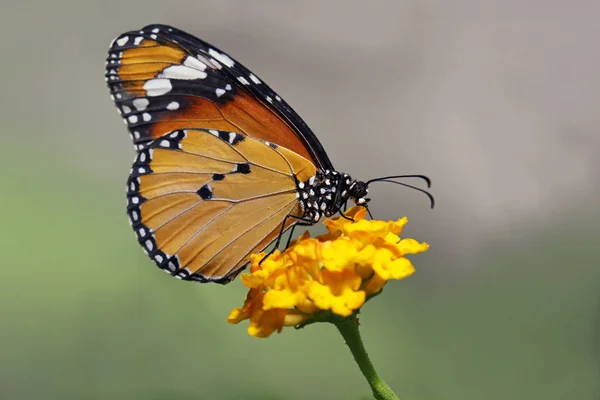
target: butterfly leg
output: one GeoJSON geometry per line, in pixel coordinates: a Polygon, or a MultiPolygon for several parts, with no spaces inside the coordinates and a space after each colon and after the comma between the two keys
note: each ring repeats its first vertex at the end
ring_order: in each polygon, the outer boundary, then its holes
{"type": "MultiPolygon", "coordinates": [[[[272,254],[273,254],[275,250],[279,247],[285,228],[288,218],[293,218],[302,221],[297,225],[309,226],[314,224],[313,220],[304,218],[291,215],[287,215],[284,219],[277,239],[274,246],[271,251],[264,256],[259,263],[260,266],[264,260],[272,254]]],[[[293,232],[294,225],[290,234],[286,247],[289,245],[291,236],[293,232]]]]}
{"type": "Polygon", "coordinates": [[[285,248],[288,248],[292,240],[293,234],[294,231],[297,226],[311,226],[314,224],[312,223],[305,222],[301,222],[294,225],[293,225],[287,240],[285,248]]]}
{"type": "Polygon", "coordinates": [[[334,204],[338,204],[338,211],[341,217],[350,221],[354,222],[354,219],[349,217],[345,216],[345,213],[347,209],[347,201],[343,203],[343,211],[340,209],[342,209],[342,205],[340,199],[341,198],[342,186],[343,181],[340,180],[336,189],[336,192],[334,200],[334,204]]]}

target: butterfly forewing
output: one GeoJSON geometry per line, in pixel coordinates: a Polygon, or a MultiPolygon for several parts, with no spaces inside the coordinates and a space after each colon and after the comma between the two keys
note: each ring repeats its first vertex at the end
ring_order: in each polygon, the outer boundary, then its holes
{"type": "Polygon", "coordinates": [[[106,77],[110,90],[136,145],[142,145],[177,129],[200,128],[237,132],[285,147],[310,160],[321,169],[332,169],[331,164],[319,141],[302,120],[268,85],[238,62],[220,50],[178,29],[162,25],[149,25],[138,31],[132,31],[121,35],[112,43],[107,61],[106,77]]]}

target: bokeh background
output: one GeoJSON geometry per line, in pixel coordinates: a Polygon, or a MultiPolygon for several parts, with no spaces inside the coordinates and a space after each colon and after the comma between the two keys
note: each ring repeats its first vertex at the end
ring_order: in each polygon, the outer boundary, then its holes
{"type": "Polygon", "coordinates": [[[409,217],[408,234],[431,243],[431,251],[414,259],[418,272],[409,279],[389,284],[383,294],[364,307],[361,320],[364,339],[377,368],[402,399],[487,400],[597,400],[600,396],[600,211],[597,204],[600,190],[600,52],[600,3],[596,1],[512,0],[306,1],[89,1],[59,0],[3,2],[0,17],[0,82],[0,399],[367,399],[369,390],[335,328],[323,325],[297,331],[289,329],[264,341],[247,336],[244,326],[225,323],[230,308],[241,305],[245,291],[239,282],[226,286],[185,284],[158,271],[139,249],[125,216],[124,185],[133,155],[129,137],[110,100],[103,76],[107,46],[117,34],[152,23],[169,23],[205,39],[233,55],[270,84],[302,115],[320,138],[337,168],[364,179],[396,173],[423,173],[431,176],[438,206],[430,212],[424,195],[384,183],[371,189],[376,218],[409,217]]]}

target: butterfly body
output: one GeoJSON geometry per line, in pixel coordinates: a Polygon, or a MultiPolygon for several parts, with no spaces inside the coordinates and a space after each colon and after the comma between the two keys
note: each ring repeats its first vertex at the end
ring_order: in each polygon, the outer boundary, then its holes
{"type": "Polygon", "coordinates": [[[160,268],[181,279],[207,282],[228,283],[247,265],[249,254],[260,251],[297,223],[314,224],[324,216],[333,216],[350,199],[361,205],[366,203],[367,185],[335,170],[317,138],[296,113],[262,80],[222,51],[184,32],[165,25],[149,25],[141,30],[124,33],[114,40],[109,50],[105,77],[115,104],[130,132],[137,153],[127,184],[127,214],[142,248],[160,268]]]}

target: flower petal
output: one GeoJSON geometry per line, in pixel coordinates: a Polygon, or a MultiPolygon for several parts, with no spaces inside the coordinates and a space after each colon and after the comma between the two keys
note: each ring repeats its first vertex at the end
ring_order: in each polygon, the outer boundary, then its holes
{"type": "Polygon", "coordinates": [[[351,315],[353,311],[361,307],[364,302],[367,294],[362,290],[358,290],[362,281],[359,275],[349,270],[339,271],[323,271],[324,283],[314,282],[309,286],[308,295],[319,308],[323,310],[330,310],[334,313],[341,316],[347,316],[351,315]]]}

